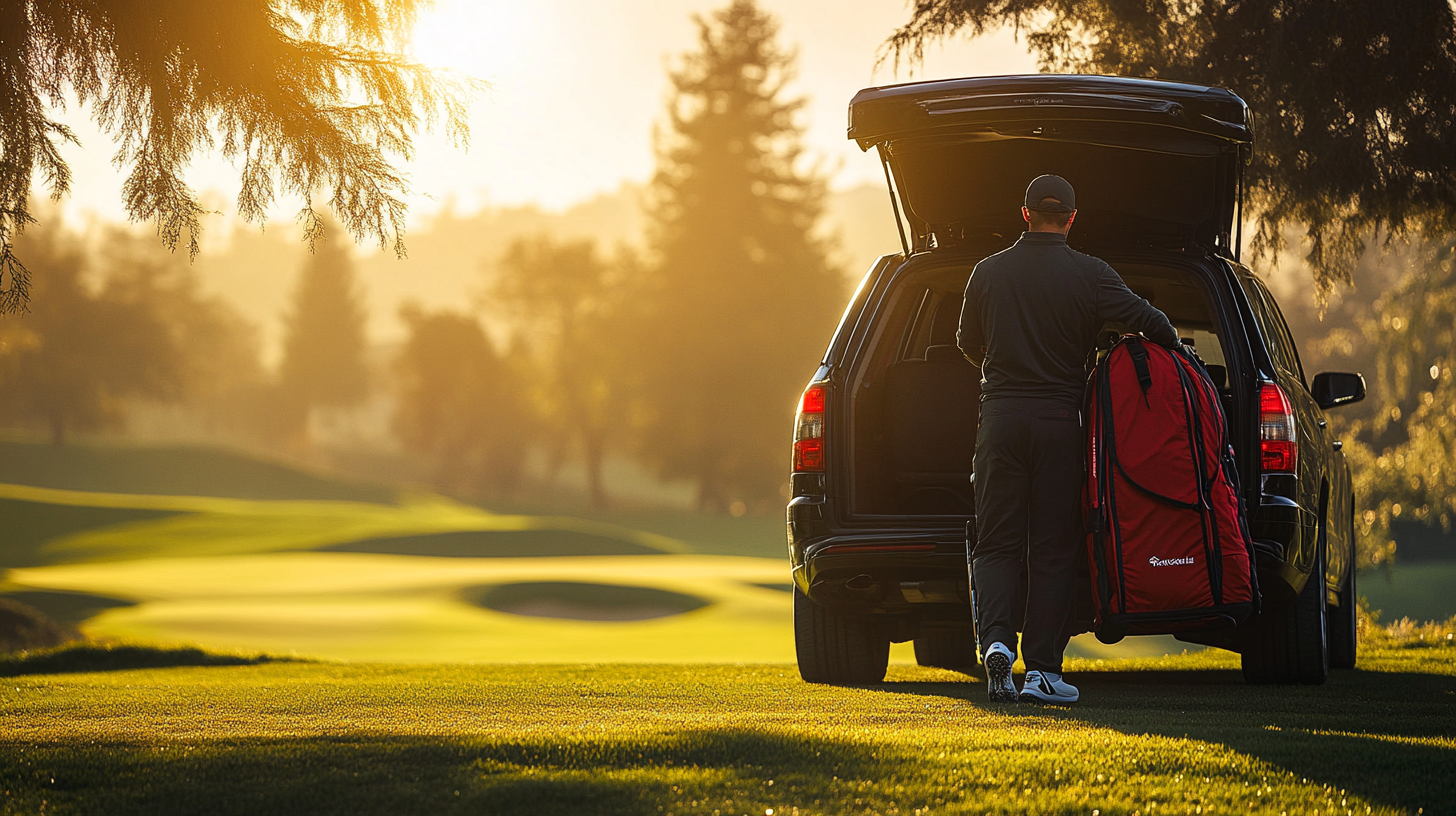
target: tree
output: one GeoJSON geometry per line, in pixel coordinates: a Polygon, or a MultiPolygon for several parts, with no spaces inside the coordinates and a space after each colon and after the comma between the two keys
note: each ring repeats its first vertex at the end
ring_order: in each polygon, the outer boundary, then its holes
{"type": "Polygon", "coordinates": [[[17,424],[39,423],[46,427],[54,444],[63,444],[72,432],[100,430],[121,425],[127,398],[178,399],[186,392],[184,346],[159,313],[156,296],[165,286],[134,286],[126,279],[137,270],[113,271],[101,287],[88,285],[89,259],[80,248],[84,243],[53,223],[34,227],[18,243],[40,274],[36,291],[45,295],[29,315],[0,317],[0,336],[10,341],[0,351],[0,417],[17,424]]]}
{"type": "Polygon", "coordinates": [[[467,138],[465,97],[477,84],[423,68],[400,55],[423,0],[237,0],[203,3],[186,0],[100,0],[96,2],[10,1],[0,8],[0,206],[0,314],[26,308],[30,274],[12,250],[13,239],[33,220],[27,203],[33,177],[41,177],[53,198],[68,193],[71,173],[58,148],[75,136],[49,113],[72,97],[91,108],[93,120],[119,144],[115,162],[130,171],[122,190],[128,214],[137,221],[154,220],[163,243],[173,249],[186,231],[190,255],[197,254],[202,207],[182,177],[196,152],[220,146],[222,155],[241,164],[240,215],[260,224],[279,193],[304,199],[300,217],[310,243],[321,231],[314,197],[327,190],[327,204],[357,241],[371,235],[401,254],[407,182],[390,161],[412,157],[414,133],[441,124],[458,143],[467,138]]]}
{"type": "Polygon", "coordinates": [[[541,373],[537,394],[542,415],[556,431],[550,438],[578,443],[585,464],[592,507],[606,507],[607,497],[602,471],[607,445],[623,440],[632,365],[628,347],[637,264],[626,252],[615,263],[601,258],[592,240],[557,242],[545,235],[516,240],[502,257],[487,302],[512,320],[536,364],[531,368],[541,373]]]}
{"type": "Polygon", "coordinates": [[[107,228],[96,263],[106,271],[105,292],[114,299],[150,314],[164,327],[177,354],[181,387],[180,399],[199,413],[207,430],[214,431],[227,424],[236,424],[239,397],[245,392],[261,388],[265,380],[260,358],[260,341],[256,327],[244,319],[229,303],[214,295],[205,295],[200,289],[197,273],[186,261],[146,237],[120,227],[107,228]]]}
{"type": "Polygon", "coordinates": [[[823,178],[803,165],[802,127],[796,122],[804,101],[781,98],[794,72],[795,55],[777,44],[777,21],[749,0],[737,0],[706,19],[697,16],[698,46],[670,76],[675,93],[668,107],[669,131],[659,134],[658,167],[652,186],[652,242],[657,258],[646,284],[640,360],[646,415],[640,453],[664,475],[694,479],[702,508],[722,507],[729,500],[775,499],[784,475],[794,404],[842,304],[845,279],[829,262],[827,244],[816,232],[826,193],[823,178]]]}
{"type": "Polygon", "coordinates": [[[1376,282],[1362,298],[1359,289],[1343,293],[1321,324],[1305,317],[1305,367],[1308,373],[1327,368],[1364,371],[1370,388],[1366,403],[1332,412],[1332,421],[1350,461],[1358,503],[1357,526],[1362,564],[1378,564],[1397,554],[1394,539],[1398,524],[1438,525],[1449,533],[1456,523],[1456,390],[1452,375],[1456,345],[1456,238],[1417,240],[1386,257],[1378,267],[1357,269],[1357,283],[1376,282]]]}
{"type": "Polygon", "coordinates": [[[1410,0],[1396,4],[1367,0],[1004,0],[916,0],[909,21],[886,41],[886,57],[919,61],[928,42],[963,32],[974,36],[1007,23],[1024,33],[1043,70],[1150,77],[1223,86],[1240,94],[1251,106],[1256,127],[1255,151],[1246,181],[1259,226],[1252,247],[1257,257],[1271,257],[1284,247],[1282,226],[1303,224],[1309,246],[1308,258],[1321,299],[1348,276],[1371,236],[1442,235],[1456,230],[1456,20],[1449,0],[1410,0]]]}
{"type": "Polygon", "coordinates": [[[307,259],[293,296],[292,310],[288,316],[280,378],[283,395],[306,428],[308,417],[315,408],[346,408],[360,403],[368,395],[369,375],[367,362],[366,313],[357,291],[353,263],[343,242],[326,236],[319,241],[315,252],[307,259]]]}
{"type": "Polygon", "coordinates": [[[498,354],[476,318],[452,312],[428,313],[408,304],[400,313],[410,333],[394,364],[399,391],[394,428],[405,447],[433,462],[435,485],[448,491],[497,496],[513,493],[519,479],[530,434],[528,415],[516,375],[498,354]]]}

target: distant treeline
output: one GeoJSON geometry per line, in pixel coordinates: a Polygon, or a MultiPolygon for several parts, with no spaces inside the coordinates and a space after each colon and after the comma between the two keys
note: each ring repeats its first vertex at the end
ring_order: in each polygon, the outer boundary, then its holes
{"type": "Polygon", "coordinates": [[[641,249],[606,250],[591,241],[535,236],[515,241],[500,257],[483,257],[479,298],[451,309],[402,308],[407,338],[382,361],[367,342],[362,294],[339,229],[327,226],[302,271],[288,305],[282,359],[275,371],[262,366],[257,331],[219,299],[202,295],[188,261],[120,230],[91,246],[49,218],[16,239],[36,282],[29,315],[0,319],[0,422],[45,430],[58,445],[79,433],[123,428],[133,406],[161,403],[184,406],[221,437],[307,455],[334,423],[384,407],[388,434],[441,490],[484,499],[529,493],[526,463],[534,455],[549,476],[568,460],[584,462],[592,503],[609,501],[602,465],[609,454],[631,457],[664,479],[691,481],[702,509],[768,509],[782,500],[795,398],[812,373],[847,292],[846,276],[820,226],[826,194],[825,179],[803,161],[801,101],[782,97],[794,55],[777,41],[777,22],[750,2],[737,2],[699,21],[699,45],[669,73],[675,91],[658,142],[658,170],[647,192],[649,221],[641,249]]]}

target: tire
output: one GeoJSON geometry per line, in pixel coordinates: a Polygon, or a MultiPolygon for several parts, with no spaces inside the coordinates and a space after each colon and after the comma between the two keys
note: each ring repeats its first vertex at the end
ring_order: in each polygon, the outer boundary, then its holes
{"type": "Polygon", "coordinates": [[[973,631],[969,630],[932,631],[914,639],[913,644],[917,665],[966,672],[974,669],[979,663],[973,631]]]}
{"type": "Polygon", "coordinates": [[[1295,615],[1297,632],[1298,680],[1301,684],[1318,685],[1325,683],[1328,677],[1330,666],[1327,593],[1325,583],[1325,566],[1323,541],[1318,549],[1316,562],[1296,605],[1295,615]]]}
{"type": "Polygon", "coordinates": [[[1354,527],[1352,515],[1349,540],[1351,544],[1348,573],[1339,594],[1339,606],[1330,610],[1329,633],[1330,654],[1329,663],[1331,669],[1354,669],[1358,650],[1357,575],[1356,562],[1354,556],[1354,527]]]}
{"type": "Polygon", "coordinates": [[[882,681],[887,670],[890,642],[889,632],[872,622],[857,620],[833,613],[811,600],[795,585],[794,592],[794,618],[797,661],[802,679],[806,682],[832,684],[870,684],[882,681]]]}
{"type": "Polygon", "coordinates": [[[1242,668],[1246,682],[1253,684],[1323,684],[1327,679],[1330,666],[1327,621],[1328,614],[1324,583],[1324,551],[1322,541],[1317,550],[1316,561],[1302,590],[1293,602],[1269,603],[1246,641],[1242,653],[1242,668]]]}

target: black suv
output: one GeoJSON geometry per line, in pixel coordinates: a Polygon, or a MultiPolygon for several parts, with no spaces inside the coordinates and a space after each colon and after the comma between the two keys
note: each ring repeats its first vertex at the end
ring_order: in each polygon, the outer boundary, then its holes
{"type": "MultiPolygon", "coordinates": [[[[1364,398],[1359,374],[1321,373],[1308,380],[1278,306],[1263,282],[1238,260],[1244,171],[1253,141],[1248,106],[1233,93],[1218,88],[1127,78],[1045,75],[959,79],[866,89],[852,99],[848,135],[865,150],[874,148],[883,162],[903,251],[880,258],[856,290],[799,407],[793,450],[792,498],[787,509],[798,663],[805,681],[875,683],[884,677],[890,643],[912,640],[919,664],[968,669],[978,661],[969,607],[968,548],[974,548],[973,454],[978,420],[979,371],[962,357],[954,342],[963,290],[975,263],[1013,243],[1022,230],[1019,206],[1026,183],[1041,173],[1061,174],[1076,186],[1080,210],[1070,245],[1107,260],[1133,289],[1167,314],[1186,342],[1195,346],[1221,390],[1256,548],[1262,603],[1261,616],[1235,629],[1182,634],[1187,641],[1239,651],[1248,682],[1322,683],[1331,668],[1353,667],[1355,658],[1354,496],[1341,444],[1327,430],[1324,410],[1364,398]]],[[[1090,631],[1093,609],[1085,580],[1078,605],[1079,631],[1090,631]]]]}

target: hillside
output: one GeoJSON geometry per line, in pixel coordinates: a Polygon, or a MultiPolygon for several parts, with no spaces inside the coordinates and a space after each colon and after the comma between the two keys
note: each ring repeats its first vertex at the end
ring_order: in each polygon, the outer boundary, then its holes
{"type": "Polygon", "coordinates": [[[155,495],[179,495],[262,500],[324,500],[393,503],[397,497],[396,487],[345,479],[218,448],[182,446],[70,445],[64,446],[0,440],[0,483],[79,491],[155,495]]]}
{"type": "MultiPolygon", "coordinates": [[[[360,249],[359,278],[370,312],[370,333],[376,342],[392,343],[402,334],[397,317],[400,305],[414,301],[428,308],[472,309],[487,272],[515,238],[545,233],[562,239],[593,239],[608,253],[620,245],[641,245],[647,223],[638,186],[623,185],[617,192],[600,195],[559,212],[530,207],[506,207],[465,214],[449,207],[429,219],[421,219],[408,235],[408,258],[401,260],[367,246],[360,249]]],[[[204,253],[195,264],[208,289],[221,294],[261,329],[267,359],[275,360],[281,340],[282,318],[296,277],[308,250],[288,229],[259,232],[253,227],[237,227],[226,250],[204,253]]],[[[879,255],[898,250],[899,244],[886,190],[879,185],[866,185],[830,194],[822,226],[839,245],[837,256],[848,279],[856,282],[879,255]]]]}

